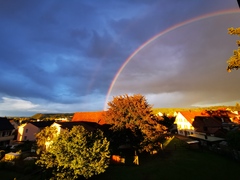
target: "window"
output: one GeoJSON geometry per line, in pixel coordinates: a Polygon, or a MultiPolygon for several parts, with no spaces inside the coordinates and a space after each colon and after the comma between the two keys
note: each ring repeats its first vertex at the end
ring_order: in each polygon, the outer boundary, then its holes
{"type": "Polygon", "coordinates": [[[27,136],[24,136],[24,140],[27,140],[27,136]]]}
{"type": "Polygon", "coordinates": [[[26,128],[25,133],[28,133],[28,129],[27,130],[26,128]]]}

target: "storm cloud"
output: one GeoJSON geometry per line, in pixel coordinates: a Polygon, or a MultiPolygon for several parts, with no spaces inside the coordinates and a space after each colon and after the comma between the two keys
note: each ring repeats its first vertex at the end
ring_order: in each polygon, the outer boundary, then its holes
{"type": "Polygon", "coordinates": [[[106,101],[117,95],[140,93],[147,97],[148,101],[156,107],[186,107],[199,105],[236,103],[239,99],[238,72],[226,73],[226,61],[232,54],[232,50],[237,48],[235,42],[236,38],[227,34],[227,28],[239,26],[238,21],[240,15],[237,11],[238,6],[236,0],[198,0],[194,1],[162,0],[140,1],[126,0],[122,1],[106,0],[100,1],[94,0],[70,1],[48,0],[38,1],[25,0],[19,1],[9,0],[0,2],[0,68],[0,116],[24,115],[29,116],[35,113],[47,113],[103,110],[106,101]],[[181,26],[160,36],[140,50],[128,63],[115,80],[114,85],[108,95],[109,89],[119,70],[132,53],[151,38],[175,25],[197,17],[212,13],[229,11],[181,26]]]}

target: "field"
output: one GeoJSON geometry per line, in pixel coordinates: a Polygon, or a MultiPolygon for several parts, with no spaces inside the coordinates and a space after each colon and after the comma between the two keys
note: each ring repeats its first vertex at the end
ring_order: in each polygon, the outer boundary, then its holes
{"type": "MultiPolygon", "coordinates": [[[[231,179],[239,179],[240,162],[236,162],[228,157],[224,157],[213,153],[206,150],[191,150],[186,148],[182,141],[174,137],[170,143],[164,145],[164,152],[157,155],[139,157],[140,166],[130,166],[117,165],[109,167],[106,172],[94,177],[88,179],[93,180],[134,180],[157,180],[161,179],[166,180],[173,180],[192,179],[196,180],[209,179],[216,179],[220,180],[231,179]]],[[[8,172],[10,173],[0,171],[0,179],[9,180],[13,180],[14,173],[8,172]]],[[[41,180],[40,175],[33,177],[24,177],[19,174],[16,174],[18,180],[26,180],[30,179],[41,180]]]]}

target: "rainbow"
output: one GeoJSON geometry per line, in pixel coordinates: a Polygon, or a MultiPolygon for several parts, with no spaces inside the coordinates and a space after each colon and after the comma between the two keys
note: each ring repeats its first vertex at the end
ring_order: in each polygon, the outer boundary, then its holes
{"type": "Polygon", "coordinates": [[[136,49],[125,61],[117,72],[113,79],[113,80],[108,90],[104,106],[104,110],[107,110],[107,105],[109,97],[110,94],[115,83],[122,71],[125,67],[131,60],[135,55],[149,44],[161,36],[182,26],[201,20],[221,15],[223,15],[235,13],[240,13],[239,9],[227,9],[229,10],[219,11],[215,12],[199,16],[185,21],[175,25],[169,28],[162,31],[151,38],[149,39],[136,49]]]}

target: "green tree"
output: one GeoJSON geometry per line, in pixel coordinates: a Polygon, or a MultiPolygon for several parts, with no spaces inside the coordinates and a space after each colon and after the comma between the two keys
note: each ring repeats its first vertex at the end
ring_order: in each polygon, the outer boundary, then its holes
{"type": "Polygon", "coordinates": [[[45,127],[45,128],[40,131],[40,132],[36,134],[36,138],[37,148],[38,146],[36,153],[39,155],[46,151],[47,145],[49,143],[52,141],[54,141],[54,137],[55,139],[57,134],[57,129],[54,127],[45,127]]]}
{"type": "Polygon", "coordinates": [[[240,111],[240,104],[238,103],[236,103],[235,109],[236,111],[240,111]]]}
{"type": "Polygon", "coordinates": [[[137,148],[141,151],[150,151],[156,149],[160,147],[160,141],[163,137],[163,134],[166,130],[165,126],[161,125],[158,118],[152,113],[152,107],[147,102],[144,96],[138,94],[130,96],[126,95],[118,96],[114,97],[112,101],[108,103],[109,107],[105,114],[105,120],[107,123],[112,125],[111,129],[122,138],[114,136],[118,138],[113,139],[113,142],[117,142],[122,139],[122,144],[125,138],[125,143],[129,143],[137,148]]]}
{"type": "Polygon", "coordinates": [[[164,113],[162,117],[159,117],[163,120],[159,122],[161,124],[168,128],[169,131],[172,127],[175,121],[175,117],[173,116],[168,116],[164,113]]]}
{"type": "MultiPolygon", "coordinates": [[[[237,40],[236,42],[238,46],[238,49],[233,51],[233,56],[230,57],[227,61],[228,66],[227,67],[227,71],[230,72],[232,72],[230,71],[234,69],[238,70],[239,67],[240,69],[240,40],[237,40]]],[[[228,33],[231,35],[236,35],[240,36],[240,27],[238,28],[234,28],[232,27],[228,29],[228,33]]]]}
{"type": "Polygon", "coordinates": [[[240,130],[238,130],[240,129],[228,132],[226,139],[228,143],[228,145],[234,149],[239,151],[240,149],[240,130]]]}
{"type": "Polygon", "coordinates": [[[50,179],[55,179],[60,180],[64,179],[66,180],[70,180],[76,179],[82,176],[86,178],[102,173],[103,173],[109,164],[109,142],[104,136],[102,131],[98,130],[90,132],[81,126],[75,126],[70,130],[66,130],[62,132],[55,138],[47,149],[47,150],[42,153],[39,159],[36,163],[44,168],[52,170],[53,177],[50,179]]]}

